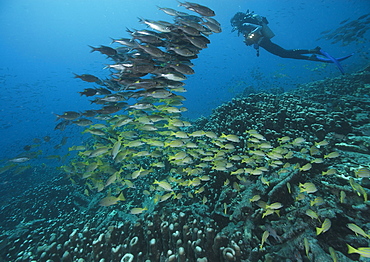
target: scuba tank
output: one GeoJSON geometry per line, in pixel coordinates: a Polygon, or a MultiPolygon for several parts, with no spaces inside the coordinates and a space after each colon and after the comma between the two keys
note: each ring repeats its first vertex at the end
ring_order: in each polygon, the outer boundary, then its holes
{"type": "Polygon", "coordinates": [[[262,28],[261,33],[262,31],[263,36],[269,39],[273,38],[275,35],[272,31],[267,25],[268,24],[262,24],[262,28]]]}
{"type": "Polygon", "coordinates": [[[257,14],[253,14],[252,17],[258,21],[258,24],[262,26],[261,32],[263,36],[269,39],[273,38],[275,35],[272,31],[268,26],[268,22],[266,18],[267,17],[261,17],[261,16],[257,14]]]}

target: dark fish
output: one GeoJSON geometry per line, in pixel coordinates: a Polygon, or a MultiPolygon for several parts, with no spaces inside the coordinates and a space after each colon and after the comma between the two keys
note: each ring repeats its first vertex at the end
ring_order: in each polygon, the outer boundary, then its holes
{"type": "Polygon", "coordinates": [[[178,15],[178,11],[170,8],[162,8],[158,6],[157,7],[157,8],[167,14],[172,16],[176,16],[178,15]]]}
{"type": "Polygon", "coordinates": [[[204,17],[202,18],[208,22],[212,23],[216,25],[221,26],[221,25],[218,21],[213,18],[209,17],[204,17]]]}
{"type": "Polygon", "coordinates": [[[182,31],[186,34],[193,36],[198,36],[200,35],[200,31],[196,29],[193,27],[185,25],[180,25],[182,26],[177,26],[176,28],[181,30],[182,31]]]}
{"type": "Polygon", "coordinates": [[[207,29],[202,26],[202,25],[197,22],[191,20],[179,18],[175,20],[177,21],[177,23],[191,27],[192,27],[201,32],[205,31],[207,29]]]}
{"type": "Polygon", "coordinates": [[[149,44],[144,44],[146,45],[138,45],[137,48],[143,49],[145,52],[154,57],[163,57],[165,54],[162,50],[156,47],[149,44]]]}
{"type": "Polygon", "coordinates": [[[63,145],[61,146],[65,145],[68,139],[68,137],[63,137],[61,141],[60,145],[63,145]]]}
{"type": "Polygon", "coordinates": [[[211,16],[215,16],[215,12],[209,8],[205,6],[195,3],[187,2],[183,3],[179,2],[179,6],[183,6],[187,9],[191,11],[193,11],[203,16],[209,17],[211,16]]]}
{"type": "Polygon", "coordinates": [[[347,19],[346,19],[340,22],[339,24],[343,24],[350,20],[350,18],[349,18],[347,19]]]}
{"type": "Polygon", "coordinates": [[[100,98],[96,98],[93,100],[89,100],[91,103],[92,105],[92,103],[102,105],[106,103],[106,102],[100,99],[100,98]]]}
{"type": "Polygon", "coordinates": [[[133,64],[131,68],[130,66],[130,71],[135,74],[140,73],[145,73],[145,74],[153,72],[156,68],[154,64],[150,63],[140,63],[138,64],[133,64]]]}
{"type": "Polygon", "coordinates": [[[118,43],[122,45],[124,45],[128,47],[135,47],[137,45],[137,41],[136,43],[133,39],[124,38],[120,38],[122,39],[112,39],[112,43],[118,43]]]}
{"type": "Polygon", "coordinates": [[[65,112],[61,115],[56,114],[56,115],[58,118],[62,118],[66,120],[73,120],[79,117],[80,117],[80,113],[73,111],[67,111],[65,112]]]}
{"type": "Polygon", "coordinates": [[[92,124],[93,122],[91,120],[83,118],[82,118],[80,119],[79,119],[75,121],[73,121],[73,123],[79,126],[87,126],[92,124]]]}
{"type": "Polygon", "coordinates": [[[210,41],[208,39],[202,36],[188,36],[184,34],[184,37],[192,44],[196,47],[200,48],[201,49],[207,48],[207,44],[206,40],[210,41]]]}
{"type": "Polygon", "coordinates": [[[156,79],[162,83],[162,86],[165,86],[169,88],[177,88],[182,87],[186,84],[185,83],[177,81],[170,80],[166,79],[156,79]]]}
{"type": "Polygon", "coordinates": [[[193,69],[187,65],[186,65],[182,63],[178,63],[174,64],[168,64],[168,66],[176,70],[176,71],[186,75],[190,75],[195,73],[193,69]]]}
{"type": "Polygon", "coordinates": [[[71,123],[70,122],[69,120],[63,120],[57,124],[54,129],[55,130],[61,130],[61,131],[65,130],[66,126],[71,123]]]}
{"type": "Polygon", "coordinates": [[[167,50],[170,50],[174,52],[179,55],[183,56],[188,57],[196,56],[197,51],[193,51],[188,48],[185,46],[166,46],[167,50]]]}
{"type": "Polygon", "coordinates": [[[182,19],[184,19],[195,22],[202,22],[202,18],[198,16],[186,14],[184,15],[179,15],[178,17],[182,19]]]}
{"type": "Polygon", "coordinates": [[[127,85],[128,88],[133,89],[138,89],[142,88],[146,89],[157,88],[157,87],[162,84],[160,82],[155,80],[156,79],[141,79],[139,80],[134,82],[127,85]]]}
{"type": "Polygon", "coordinates": [[[361,19],[365,18],[370,15],[370,13],[366,14],[365,14],[359,17],[357,20],[361,20],[361,19]]]}
{"type": "Polygon", "coordinates": [[[46,136],[44,138],[43,136],[43,140],[46,142],[49,142],[51,138],[50,136],[46,136]]]}
{"type": "Polygon", "coordinates": [[[106,97],[99,98],[99,100],[107,102],[117,102],[121,101],[126,100],[124,96],[120,94],[112,94],[105,96],[106,97]]]}
{"type": "Polygon", "coordinates": [[[219,33],[223,31],[222,30],[220,26],[211,22],[204,22],[203,25],[204,25],[208,28],[213,32],[215,33],[219,33]]]}
{"type": "Polygon", "coordinates": [[[111,94],[111,91],[105,88],[97,88],[96,90],[98,91],[98,95],[106,95],[111,94]]]}
{"type": "Polygon", "coordinates": [[[85,74],[79,75],[75,74],[75,78],[79,78],[84,81],[87,82],[92,82],[90,83],[96,82],[100,82],[100,79],[97,77],[89,74],[85,74]]]}
{"type": "Polygon", "coordinates": [[[33,147],[31,145],[27,145],[22,148],[26,151],[28,151],[33,147]]]}
{"type": "Polygon", "coordinates": [[[121,110],[121,107],[115,106],[104,106],[102,109],[98,110],[96,110],[97,113],[102,114],[111,114],[117,112],[121,110]]]}
{"type": "Polygon", "coordinates": [[[132,33],[133,36],[138,35],[147,35],[154,36],[160,38],[162,38],[162,33],[158,33],[154,31],[145,29],[141,30],[136,30],[135,28],[135,31],[130,31],[132,30],[127,29],[128,32],[132,33]]]}
{"type": "Polygon", "coordinates": [[[171,27],[174,26],[170,23],[163,21],[156,21],[148,20],[140,18],[139,17],[139,22],[143,23],[147,25],[151,28],[160,32],[164,32],[163,33],[167,32],[171,32],[171,27]]]}
{"type": "Polygon", "coordinates": [[[97,114],[95,110],[86,110],[80,114],[86,117],[93,117],[97,114]]]}
{"type": "Polygon", "coordinates": [[[96,95],[98,92],[96,89],[92,88],[87,88],[82,92],[77,92],[80,93],[81,97],[83,95],[87,96],[87,97],[96,95]]]}
{"type": "Polygon", "coordinates": [[[88,46],[93,49],[90,51],[93,52],[97,51],[108,56],[113,56],[117,54],[117,51],[114,49],[110,47],[101,45],[100,47],[96,47],[88,46]]]}
{"type": "Polygon", "coordinates": [[[137,35],[133,36],[134,39],[138,39],[139,40],[143,43],[148,43],[156,45],[161,45],[163,42],[163,40],[155,36],[149,35],[137,35]]]}

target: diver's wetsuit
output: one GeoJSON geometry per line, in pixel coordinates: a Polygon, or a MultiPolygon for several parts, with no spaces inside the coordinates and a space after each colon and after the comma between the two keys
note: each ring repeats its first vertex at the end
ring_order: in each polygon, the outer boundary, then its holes
{"type": "Polygon", "coordinates": [[[320,61],[315,54],[321,55],[319,46],[314,49],[293,49],[291,50],[285,49],[278,45],[274,43],[270,40],[274,35],[267,25],[268,23],[266,17],[263,17],[252,12],[247,11],[247,13],[238,12],[231,20],[231,23],[233,27],[233,30],[237,30],[238,32],[243,34],[245,39],[244,42],[249,46],[253,45],[257,52],[257,56],[259,56],[259,47],[261,47],[267,51],[273,54],[283,58],[291,58],[296,59],[316,61],[320,61]]]}
{"type": "Polygon", "coordinates": [[[268,23],[266,18],[247,10],[246,14],[238,11],[230,21],[234,31],[237,30],[239,36],[240,32],[244,37],[244,41],[247,46],[254,46],[257,52],[257,56],[259,56],[259,47],[260,47],[273,54],[283,58],[288,58],[306,60],[323,62],[328,63],[334,63],[343,75],[344,71],[339,62],[351,57],[354,53],[339,58],[335,58],[323,50],[319,47],[312,49],[297,49],[287,50],[272,42],[271,40],[275,35],[267,25],[268,23]]]}
{"type": "Polygon", "coordinates": [[[278,45],[274,43],[269,39],[263,36],[258,45],[267,51],[273,54],[283,58],[287,58],[298,59],[314,61],[320,61],[315,55],[307,56],[303,55],[306,54],[320,54],[320,48],[318,47],[314,49],[306,50],[308,49],[291,49],[289,50],[285,49],[278,45]]]}

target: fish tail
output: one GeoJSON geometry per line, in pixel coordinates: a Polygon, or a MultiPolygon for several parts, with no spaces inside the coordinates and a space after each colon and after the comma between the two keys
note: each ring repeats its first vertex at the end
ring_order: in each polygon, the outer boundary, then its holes
{"type": "Polygon", "coordinates": [[[348,254],[357,253],[357,250],[353,247],[348,244],[347,243],[348,250],[348,254]]]}
{"type": "Polygon", "coordinates": [[[91,49],[90,53],[95,52],[93,51],[98,51],[98,49],[92,46],[88,45],[91,49]]]}
{"type": "Polygon", "coordinates": [[[118,200],[125,201],[126,200],[122,192],[121,192],[118,197],[118,200]]]}
{"type": "Polygon", "coordinates": [[[176,1],[180,4],[177,6],[182,6],[186,7],[186,3],[183,3],[179,1],[176,1]]]}

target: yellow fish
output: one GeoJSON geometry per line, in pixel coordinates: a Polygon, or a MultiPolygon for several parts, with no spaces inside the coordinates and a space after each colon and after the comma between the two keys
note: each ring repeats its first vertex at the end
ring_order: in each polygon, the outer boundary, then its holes
{"type": "Polygon", "coordinates": [[[204,206],[208,200],[207,199],[204,195],[202,201],[202,203],[204,206]]]}
{"type": "Polygon", "coordinates": [[[163,202],[167,200],[172,196],[176,194],[172,191],[172,192],[166,194],[161,196],[160,199],[159,203],[160,202],[163,202]]]}
{"type": "Polygon", "coordinates": [[[288,181],[286,185],[287,186],[288,192],[289,193],[291,194],[291,185],[288,181]]]}
{"type": "Polygon", "coordinates": [[[323,223],[321,227],[316,227],[316,234],[319,235],[319,234],[327,232],[330,228],[331,226],[331,222],[330,220],[326,218],[323,223]]]}
{"type": "Polygon", "coordinates": [[[363,257],[365,257],[370,258],[370,247],[363,247],[357,248],[357,249],[353,247],[348,244],[347,243],[348,250],[348,254],[356,253],[363,257]]]}
{"type": "Polygon", "coordinates": [[[155,180],[153,184],[156,184],[160,187],[167,191],[173,191],[173,190],[170,184],[166,181],[159,181],[155,180]]]}
{"type": "Polygon", "coordinates": [[[310,163],[317,163],[315,164],[323,163],[324,160],[321,158],[316,158],[312,160],[311,159],[310,163]]]}
{"type": "Polygon", "coordinates": [[[113,159],[115,159],[115,157],[116,157],[118,153],[122,143],[120,139],[116,141],[113,146],[111,154],[113,159]]]}
{"type": "Polygon", "coordinates": [[[344,191],[340,191],[340,203],[344,203],[345,200],[346,194],[344,191]]]}
{"type": "Polygon", "coordinates": [[[300,183],[299,185],[301,194],[302,192],[311,193],[315,193],[317,190],[316,186],[312,183],[311,182],[308,182],[303,184],[300,183]]]}
{"type": "Polygon", "coordinates": [[[363,195],[364,201],[366,202],[368,198],[367,199],[367,194],[363,187],[359,184],[355,182],[353,178],[351,177],[349,180],[350,184],[353,189],[359,196],[363,195]]]}
{"type": "Polygon", "coordinates": [[[149,209],[146,207],[143,208],[132,208],[130,211],[131,214],[139,214],[149,209]]]}
{"type": "Polygon", "coordinates": [[[357,235],[361,235],[366,238],[369,238],[370,240],[370,235],[365,233],[365,231],[355,224],[351,223],[348,223],[347,226],[349,229],[353,231],[356,235],[357,237],[357,235]]]}
{"type": "Polygon", "coordinates": [[[259,249],[262,249],[265,242],[269,236],[269,232],[267,231],[268,230],[264,231],[262,236],[261,243],[259,247],[259,249]]]}
{"type": "Polygon", "coordinates": [[[171,132],[171,136],[174,136],[178,138],[189,138],[189,137],[186,133],[182,131],[177,131],[179,132],[171,132]]]}
{"type": "Polygon", "coordinates": [[[264,140],[265,142],[266,138],[262,135],[260,134],[255,130],[248,130],[244,132],[248,133],[251,137],[252,136],[257,139],[262,140],[264,140]]]}
{"type": "Polygon", "coordinates": [[[324,159],[329,158],[330,159],[331,158],[335,158],[339,157],[339,152],[333,151],[335,152],[332,152],[326,155],[324,155],[324,159]]]}
{"type": "Polygon", "coordinates": [[[274,209],[279,209],[284,206],[280,203],[278,202],[274,202],[276,203],[268,204],[267,204],[265,208],[268,209],[273,209],[276,210],[274,209]]]}
{"type": "Polygon", "coordinates": [[[125,197],[124,197],[122,192],[121,192],[118,197],[110,196],[108,196],[102,199],[99,203],[100,206],[109,206],[114,205],[118,203],[118,201],[125,201],[125,197]]]}
{"type": "Polygon", "coordinates": [[[358,169],[355,172],[356,177],[360,178],[365,177],[370,177],[370,170],[368,168],[362,167],[358,169]]]}
{"type": "Polygon", "coordinates": [[[226,135],[222,133],[222,136],[221,134],[220,138],[224,138],[229,141],[234,142],[240,142],[240,140],[238,136],[236,135],[231,134],[227,135],[226,135]]]}
{"type": "Polygon", "coordinates": [[[270,184],[269,180],[268,182],[267,179],[265,177],[261,176],[261,182],[266,185],[269,186],[270,184]]]}
{"type": "Polygon", "coordinates": [[[285,143],[289,141],[290,141],[291,138],[287,136],[285,136],[277,139],[279,143],[285,143]]]}
{"type": "Polygon", "coordinates": [[[329,247],[329,252],[333,261],[334,262],[338,262],[338,258],[335,251],[332,247],[329,247]]]}
{"type": "Polygon", "coordinates": [[[315,142],[315,146],[319,148],[319,147],[328,145],[329,143],[325,140],[319,142],[315,142]]]}
{"type": "Polygon", "coordinates": [[[322,175],[331,175],[336,174],[336,169],[330,169],[326,171],[322,171],[322,175]]]}
{"type": "Polygon", "coordinates": [[[255,202],[261,199],[260,195],[254,195],[250,200],[250,202],[255,202]]]}
{"type": "Polygon", "coordinates": [[[307,215],[313,219],[318,219],[318,214],[314,211],[310,209],[308,209],[305,211],[306,215],[307,215]]]}
{"type": "Polygon", "coordinates": [[[299,137],[295,139],[290,143],[294,146],[300,146],[304,141],[305,143],[305,139],[301,137],[299,137]]]}
{"type": "Polygon", "coordinates": [[[308,239],[305,237],[304,239],[304,243],[305,251],[307,258],[309,255],[309,250],[310,248],[308,239]]]}
{"type": "Polygon", "coordinates": [[[306,164],[298,169],[301,171],[307,171],[311,169],[312,167],[313,166],[309,163],[306,164]]]}
{"type": "Polygon", "coordinates": [[[214,132],[210,131],[206,131],[205,130],[204,135],[208,137],[208,138],[215,139],[217,138],[217,136],[214,132]]]}
{"type": "Polygon", "coordinates": [[[310,206],[316,205],[318,206],[324,204],[324,199],[321,197],[316,197],[314,200],[310,201],[310,206]]]}

